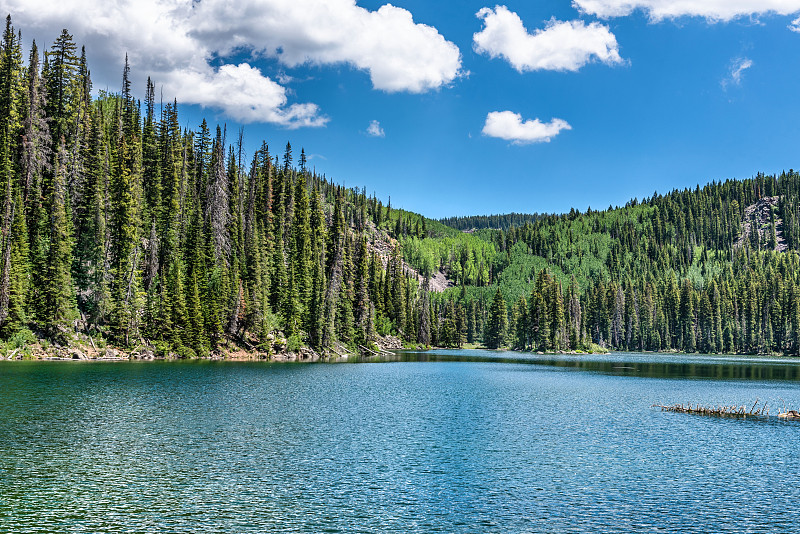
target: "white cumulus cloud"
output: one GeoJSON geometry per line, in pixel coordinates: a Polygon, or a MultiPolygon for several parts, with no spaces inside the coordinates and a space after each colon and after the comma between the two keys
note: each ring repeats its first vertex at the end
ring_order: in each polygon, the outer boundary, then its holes
{"type": "Polygon", "coordinates": [[[622,63],[616,39],[607,26],[594,22],[587,25],[582,20],[566,21],[549,20],[544,29],[535,30],[533,34],[528,32],[519,16],[504,6],[497,6],[493,9],[484,7],[475,15],[483,20],[484,28],[473,36],[474,47],[477,52],[487,54],[492,58],[503,57],[519,72],[541,70],[576,71],[589,62],[595,60],[608,64],[622,63]]]}
{"type": "Polygon", "coordinates": [[[374,12],[357,6],[354,0],[243,0],[234,4],[226,0],[119,0],[103,2],[87,0],[0,0],[0,10],[11,13],[14,26],[22,30],[25,43],[35,36],[40,49],[47,48],[65,27],[73,34],[77,45],[85,44],[95,87],[118,90],[125,53],[129,55],[135,90],[143,94],[145,78],[150,75],[164,99],[208,106],[242,122],[270,122],[288,127],[323,126],[328,120],[314,103],[291,103],[286,85],[293,77],[284,73],[273,80],[247,61],[233,60],[233,56],[270,57],[289,68],[304,64],[319,65],[344,64],[369,73],[375,89],[419,93],[448,84],[461,74],[461,57],[458,48],[439,34],[435,28],[414,22],[410,12],[387,4],[374,12]]]}
{"type": "Polygon", "coordinates": [[[419,93],[445,86],[461,74],[461,55],[457,46],[447,40],[433,27],[415,22],[410,11],[387,4],[374,11],[357,6],[355,0],[241,0],[237,2],[226,0],[203,0],[195,4],[196,23],[191,33],[201,41],[210,43],[224,54],[239,48],[251,49],[258,53],[277,58],[289,67],[305,64],[321,65],[343,63],[368,72],[375,88],[391,92],[404,91],[419,93]]]}
{"type": "Polygon", "coordinates": [[[537,119],[523,121],[521,114],[510,111],[496,111],[488,113],[482,132],[485,136],[500,138],[518,144],[525,144],[541,142],[548,142],[563,130],[570,130],[571,126],[564,120],[554,117],[550,122],[544,123],[537,119]]]}
{"type": "Polygon", "coordinates": [[[251,122],[255,118],[260,121],[281,124],[291,128],[324,126],[329,118],[320,115],[318,105],[310,103],[287,105],[286,89],[271,79],[262,75],[259,70],[244,63],[237,65],[224,65],[215,71],[208,69],[181,69],[170,72],[167,76],[168,85],[183,101],[223,109],[228,116],[242,122],[251,122]]]}
{"type": "Polygon", "coordinates": [[[573,0],[573,6],[585,13],[604,18],[626,16],[638,9],[646,12],[652,20],[656,21],[668,18],[675,18],[685,16],[702,17],[712,21],[729,21],[738,17],[753,16],[772,13],[780,15],[789,15],[800,11],[800,0],[573,0]]]}
{"type": "Polygon", "coordinates": [[[794,32],[799,33],[800,33],[800,17],[798,17],[793,20],[789,26],[789,29],[794,32]]]}
{"type": "Polygon", "coordinates": [[[375,137],[385,137],[385,130],[381,127],[380,122],[376,120],[372,120],[369,125],[366,131],[368,135],[375,137]]]}

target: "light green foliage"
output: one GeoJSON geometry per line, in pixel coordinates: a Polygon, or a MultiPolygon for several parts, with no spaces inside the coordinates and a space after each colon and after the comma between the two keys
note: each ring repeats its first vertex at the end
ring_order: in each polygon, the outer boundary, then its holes
{"type": "Polygon", "coordinates": [[[461,284],[481,286],[487,285],[490,280],[490,270],[496,258],[496,250],[494,244],[490,243],[471,234],[460,233],[436,238],[419,239],[416,235],[402,239],[403,255],[406,262],[417,270],[421,275],[430,277],[440,270],[456,283],[461,284]]]}
{"type": "Polygon", "coordinates": [[[29,328],[23,328],[18,331],[9,339],[8,348],[12,350],[14,349],[26,347],[27,346],[36,343],[37,339],[29,328]]]}
{"type": "Polygon", "coordinates": [[[437,299],[457,299],[476,303],[484,315],[496,288],[501,289],[509,307],[528,293],[539,273],[546,270],[552,278],[548,291],[533,290],[528,317],[512,307],[512,326],[526,320],[533,327],[529,346],[546,350],[589,347],[589,343],[628,350],[662,350],[796,353],[800,345],[800,304],[798,296],[797,249],[800,244],[796,211],[800,198],[796,172],[774,177],[760,175],[750,180],[710,184],[702,189],[678,191],[602,211],[536,216],[534,221],[500,230],[482,229],[472,235],[493,243],[498,249],[490,288],[466,287],[451,289],[437,299]],[[769,221],[753,225],[765,235],[741,240],[743,211],[756,202],[770,202],[769,221]],[[773,251],[780,245],[791,250],[787,253],[773,251]],[[550,320],[545,323],[543,310],[549,310],[550,320]]]}

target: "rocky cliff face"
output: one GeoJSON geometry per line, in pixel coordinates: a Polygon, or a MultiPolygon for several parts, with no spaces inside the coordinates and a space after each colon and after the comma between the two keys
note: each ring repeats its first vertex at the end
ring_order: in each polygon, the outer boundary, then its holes
{"type": "Polygon", "coordinates": [[[735,246],[743,246],[748,241],[754,249],[769,249],[777,251],[784,251],[788,248],[783,235],[783,221],[778,215],[779,196],[761,198],[757,202],[746,207],[741,227],[740,236],[735,246]]]}

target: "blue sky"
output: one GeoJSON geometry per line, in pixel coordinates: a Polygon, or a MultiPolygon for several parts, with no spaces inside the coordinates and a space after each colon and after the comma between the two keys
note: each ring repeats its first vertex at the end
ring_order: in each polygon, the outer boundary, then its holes
{"type": "Polygon", "coordinates": [[[800,167],[800,34],[791,28],[800,24],[800,0],[702,0],[604,0],[488,2],[395,0],[392,9],[379,1],[327,0],[243,0],[232,7],[221,0],[146,0],[108,4],[83,0],[62,0],[56,8],[47,0],[0,0],[28,45],[32,38],[49,45],[65,26],[85,45],[96,88],[118,89],[125,51],[130,57],[138,92],[150,74],[167,98],[177,97],[183,123],[195,128],[202,117],[227,124],[230,132],[243,124],[250,153],[264,138],[278,154],[290,140],[297,155],[303,146],[316,170],[341,183],[362,187],[395,205],[432,217],[513,212],[563,212],[571,209],[601,208],[672,189],[800,167]]]}

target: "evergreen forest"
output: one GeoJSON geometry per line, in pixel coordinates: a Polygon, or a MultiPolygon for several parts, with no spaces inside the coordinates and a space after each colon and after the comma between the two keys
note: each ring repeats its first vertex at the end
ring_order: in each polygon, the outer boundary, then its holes
{"type": "Polygon", "coordinates": [[[320,350],[371,345],[376,336],[391,334],[416,340],[423,303],[416,276],[403,268],[399,247],[375,246],[397,215],[364,191],[340,187],[307,169],[305,153],[295,154],[289,142],[274,156],[265,142],[247,159],[243,149],[243,134],[203,122],[194,130],[181,129],[177,102],[156,102],[154,84],[148,79],[143,102],[133,96],[127,59],[119,93],[93,92],[85,50],[79,51],[67,29],[42,53],[34,41],[26,64],[22,57],[21,37],[8,17],[3,35],[0,77],[0,169],[3,234],[0,252],[0,338],[20,342],[33,336],[64,344],[76,333],[123,348],[148,347],[158,353],[185,357],[206,356],[228,341],[254,351],[270,352],[281,338],[291,351],[305,345],[320,350]]]}
{"type": "Polygon", "coordinates": [[[362,188],[344,188],[309,168],[303,148],[298,155],[289,142],[272,149],[265,141],[251,155],[245,150],[244,131],[201,122],[194,130],[180,126],[178,101],[156,101],[156,83],[148,80],[141,100],[134,95],[127,58],[118,92],[93,91],[87,54],[65,29],[50,46],[40,50],[34,41],[23,58],[22,36],[7,18],[0,57],[0,337],[9,349],[37,340],[65,346],[79,339],[174,357],[206,357],[232,345],[261,355],[309,348],[321,355],[374,351],[388,335],[412,346],[478,346],[540,351],[614,350],[796,355],[800,350],[800,175],[791,170],[776,176],[761,175],[659,194],[600,211],[455,217],[438,221],[385,204],[362,188]]]}

